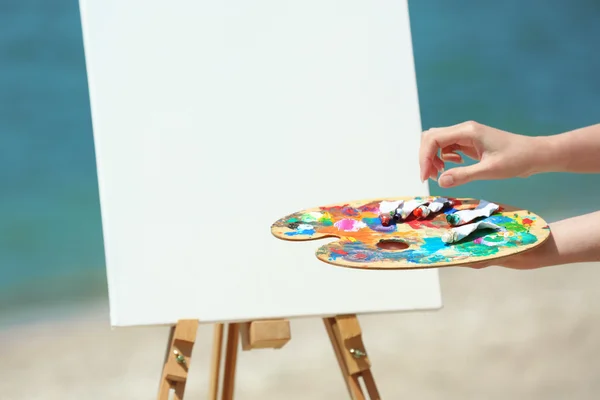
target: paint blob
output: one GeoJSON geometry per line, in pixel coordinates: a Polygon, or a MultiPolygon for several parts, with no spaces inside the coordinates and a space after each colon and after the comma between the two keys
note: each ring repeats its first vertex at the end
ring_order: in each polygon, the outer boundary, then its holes
{"type": "Polygon", "coordinates": [[[355,232],[367,226],[368,225],[363,222],[352,219],[343,219],[334,223],[334,226],[339,229],[338,230],[346,232],[355,232]]]}

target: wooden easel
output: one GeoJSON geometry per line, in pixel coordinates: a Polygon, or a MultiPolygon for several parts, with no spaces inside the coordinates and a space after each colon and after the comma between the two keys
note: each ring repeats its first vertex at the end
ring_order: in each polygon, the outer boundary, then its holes
{"type": "MultiPolygon", "coordinates": [[[[243,350],[262,349],[281,349],[291,338],[290,321],[281,319],[240,323],[214,324],[214,340],[211,361],[211,375],[208,400],[218,400],[222,350],[225,324],[227,327],[227,336],[225,361],[221,394],[221,400],[232,400],[234,395],[234,384],[240,336],[243,350]]],[[[324,318],[323,320],[349,393],[352,400],[381,400],[370,368],[371,365],[364,346],[360,325],[355,314],[324,318]],[[364,393],[359,379],[362,378],[368,397],[364,393]]],[[[171,330],[159,387],[158,400],[169,400],[172,391],[174,395],[174,400],[183,400],[190,362],[199,322],[198,320],[180,320],[171,330]]]]}

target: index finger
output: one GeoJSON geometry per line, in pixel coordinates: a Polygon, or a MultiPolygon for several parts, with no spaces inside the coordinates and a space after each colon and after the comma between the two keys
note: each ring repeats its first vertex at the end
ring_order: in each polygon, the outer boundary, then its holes
{"type": "Polygon", "coordinates": [[[434,167],[433,160],[437,155],[439,149],[453,145],[463,145],[471,142],[477,130],[475,123],[469,122],[459,124],[443,128],[434,128],[422,133],[419,155],[419,161],[421,172],[421,179],[424,180],[429,176],[434,167]]]}

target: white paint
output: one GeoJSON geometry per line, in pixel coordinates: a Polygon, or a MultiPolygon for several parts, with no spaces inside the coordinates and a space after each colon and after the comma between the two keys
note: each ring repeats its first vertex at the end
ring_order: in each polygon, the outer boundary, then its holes
{"type": "Polygon", "coordinates": [[[448,201],[448,198],[439,197],[427,205],[430,212],[435,212],[433,213],[440,211],[448,201]]]}
{"type": "Polygon", "coordinates": [[[460,210],[450,215],[457,216],[454,218],[458,218],[457,222],[452,224],[455,225],[467,223],[477,218],[482,217],[488,217],[497,210],[499,209],[499,205],[483,200],[481,200],[477,207],[473,209],[460,210]]]}
{"type": "Polygon", "coordinates": [[[446,243],[453,243],[461,240],[465,238],[470,234],[478,230],[484,229],[505,230],[505,229],[495,224],[488,221],[483,220],[474,223],[468,224],[453,228],[449,230],[442,235],[441,240],[446,243]]]}
{"type": "Polygon", "coordinates": [[[304,214],[302,217],[303,222],[313,222],[317,221],[321,218],[323,214],[319,212],[311,212],[304,214]]]}
{"type": "Polygon", "coordinates": [[[381,214],[387,214],[393,212],[405,202],[403,200],[399,200],[397,201],[381,201],[380,203],[379,210],[381,214]]]}
{"type": "Polygon", "coordinates": [[[299,224],[296,230],[299,232],[308,231],[314,231],[315,229],[313,225],[309,224],[299,224]]]}
{"type": "Polygon", "coordinates": [[[400,210],[400,215],[402,219],[406,219],[413,211],[421,205],[425,204],[428,202],[426,199],[416,200],[415,198],[404,203],[401,209],[400,210]]]}
{"type": "Polygon", "coordinates": [[[406,0],[369,2],[360,0],[232,0],[227,2],[196,0],[80,0],[96,149],[110,297],[111,323],[116,326],[174,323],[179,318],[197,318],[203,323],[269,318],[436,309],[442,305],[437,270],[399,271],[370,271],[336,267],[317,260],[315,250],[326,241],[291,242],[276,239],[270,232],[271,223],[290,213],[317,206],[378,197],[428,195],[428,187],[418,179],[418,149],[421,129],[406,0]],[[378,151],[378,144],[403,142],[403,153],[378,151]],[[403,179],[391,181],[377,170],[403,170],[403,179]],[[365,152],[357,164],[345,155],[365,152]]]}
{"type": "Polygon", "coordinates": [[[336,222],[334,225],[338,230],[346,232],[355,232],[360,231],[358,230],[368,227],[365,223],[361,221],[357,221],[353,219],[343,219],[341,220],[336,222]],[[349,225],[349,227],[346,226],[349,225]]]}

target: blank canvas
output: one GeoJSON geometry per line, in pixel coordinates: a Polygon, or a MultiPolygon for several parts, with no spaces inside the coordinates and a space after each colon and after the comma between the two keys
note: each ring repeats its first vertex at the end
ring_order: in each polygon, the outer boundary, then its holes
{"type": "Polygon", "coordinates": [[[178,319],[193,318],[206,323],[285,317],[303,317],[438,309],[442,305],[437,270],[377,271],[346,269],[319,262],[314,252],[323,242],[285,242],[270,234],[270,225],[281,216],[306,208],[366,198],[429,195],[428,186],[419,179],[417,155],[421,129],[407,4],[406,0],[365,1],[361,0],[240,0],[218,1],[194,0],[80,0],[97,164],[112,326],[174,324],[178,319]]]}

